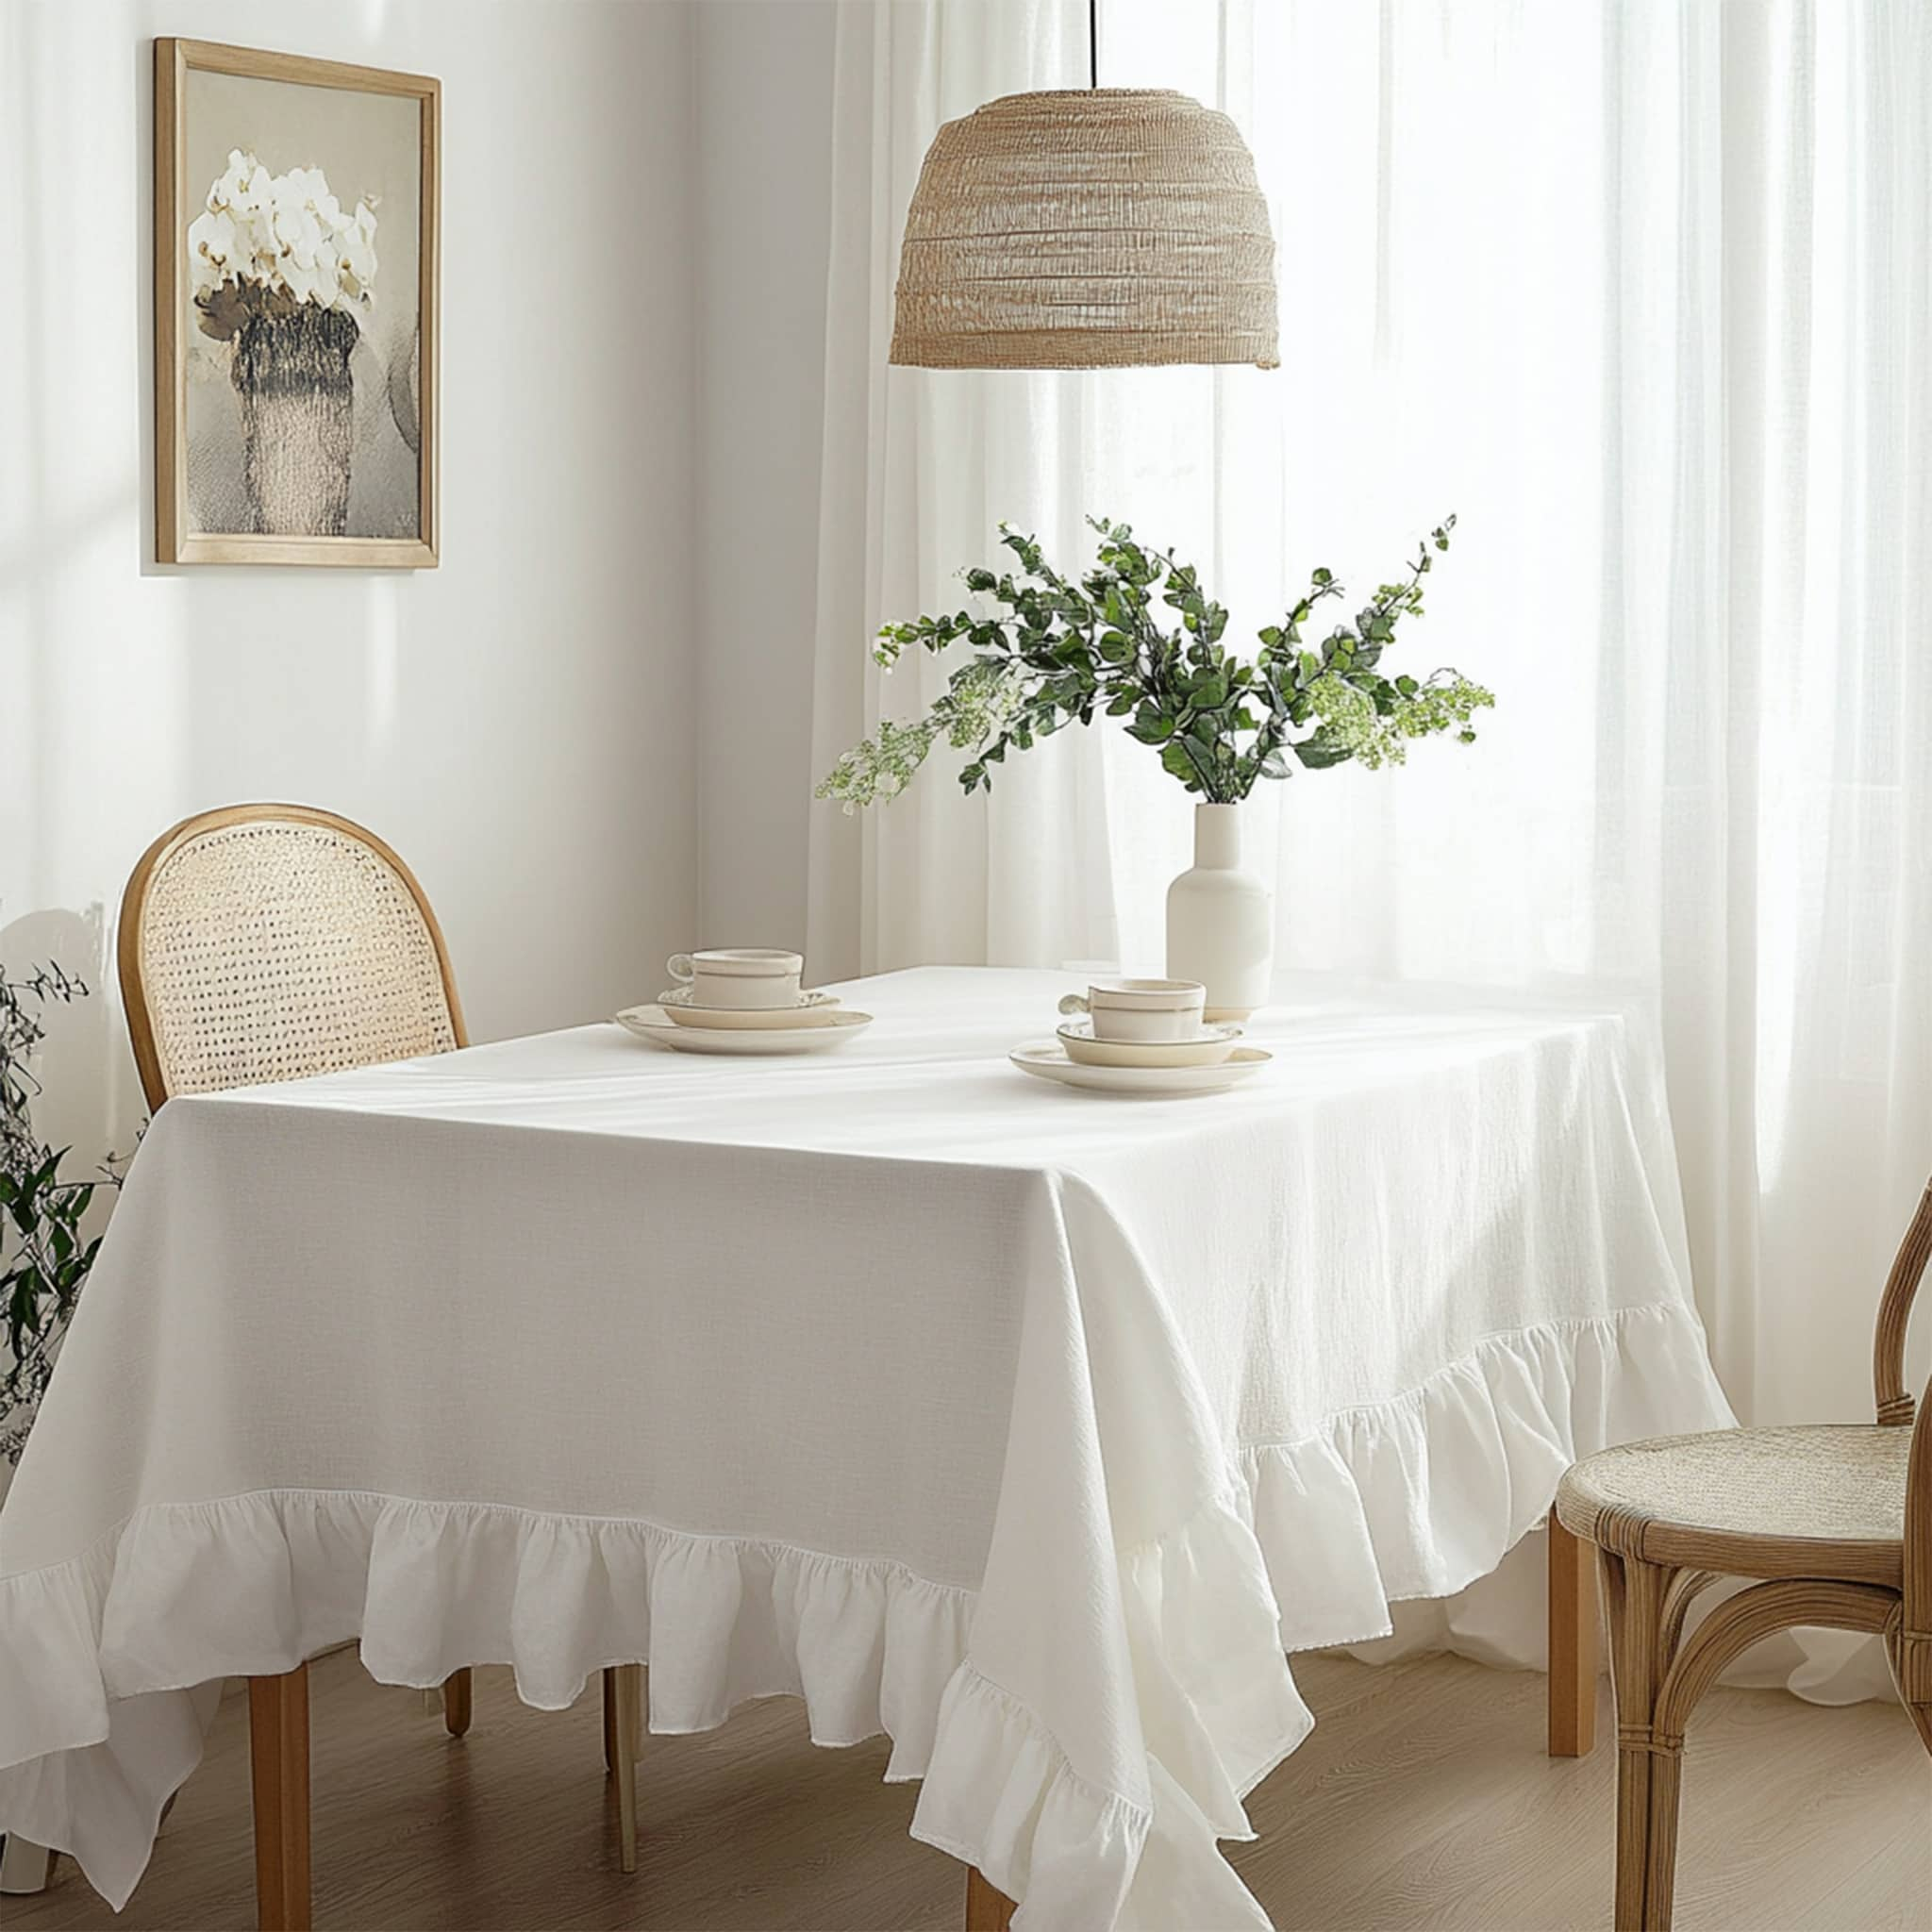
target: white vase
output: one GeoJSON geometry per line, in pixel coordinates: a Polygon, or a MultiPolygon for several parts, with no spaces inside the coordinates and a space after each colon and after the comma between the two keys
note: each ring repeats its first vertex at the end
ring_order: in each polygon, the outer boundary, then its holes
{"type": "Polygon", "coordinates": [[[1168,890],[1166,915],[1166,971],[1170,977],[1199,981],[1207,988],[1206,1017],[1210,1020],[1241,1020],[1269,1001],[1274,931],[1271,893],[1259,877],[1241,868],[1241,806],[1202,803],[1195,807],[1195,864],[1175,878],[1168,890]]]}

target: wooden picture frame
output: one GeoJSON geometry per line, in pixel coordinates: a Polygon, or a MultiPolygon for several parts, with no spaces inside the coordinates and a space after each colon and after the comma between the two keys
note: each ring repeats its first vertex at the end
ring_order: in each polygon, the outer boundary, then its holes
{"type": "MultiPolygon", "coordinates": [[[[425,76],[180,38],[155,40],[154,190],[156,561],[421,569],[437,565],[441,81],[425,76]],[[210,142],[229,140],[198,76],[218,76],[375,98],[349,110],[383,131],[384,152],[416,163],[413,235],[341,165],[354,140],[336,144],[340,203],[308,141],[206,183],[210,142]],[[306,170],[320,253],[280,242],[282,211],[295,208],[287,173],[306,170]],[[384,219],[414,248],[414,277],[383,281],[384,219]],[[391,106],[399,97],[416,104],[414,148],[391,106]],[[390,327],[386,364],[371,338],[378,317],[390,327]],[[190,243],[190,229],[207,214],[221,231],[190,243]],[[414,296],[413,339],[397,288],[414,296]],[[288,274],[261,246],[264,236],[288,258],[288,274]]],[[[248,105],[235,126],[273,121],[278,106],[311,130],[327,119],[332,102],[228,91],[220,99],[248,105]]]]}

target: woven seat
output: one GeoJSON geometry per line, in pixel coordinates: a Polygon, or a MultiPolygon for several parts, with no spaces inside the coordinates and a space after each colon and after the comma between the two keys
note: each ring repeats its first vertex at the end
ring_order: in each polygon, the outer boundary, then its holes
{"type": "Polygon", "coordinates": [[[1904,1704],[1932,1753],[1932,1385],[1916,1408],[1903,1378],[1906,1332],[1913,1300],[1932,1256],[1932,1182],[1925,1187],[1882,1293],[1874,1352],[1876,1424],[1741,1429],[1648,1441],[1610,1449],[1572,1467],[1557,1489],[1555,1527],[1596,1547],[1608,1624],[1620,1745],[1615,1920],[1618,1932],[1667,1932],[1671,1924],[1683,1735],[1690,1712],[1725,1667],[1756,1641],[1793,1626],[1824,1626],[1880,1636],[1904,1704]],[[1692,1631],[1690,1610],[1708,1587],[1728,1578],[1757,1580],[1716,1606],[1692,1631]]]}
{"type": "Polygon", "coordinates": [[[1910,1430],[1874,1425],[1821,1425],[1719,1432],[1642,1441],[1604,1451],[1576,1465],[1564,1479],[1558,1511],[1566,1526],[1588,1541],[1654,1562],[1687,1562],[1751,1578],[1823,1574],[1900,1588],[1910,1430]]]}
{"type": "MultiPolygon", "coordinates": [[[[278,1082],[458,1049],[468,1044],[443,937],[420,885],[398,856],[365,827],[316,808],[280,803],[228,807],[190,818],[158,838],[137,865],[124,895],[118,939],[119,973],[136,1062],[150,1108],[158,1111],[170,1097],[278,1082]]],[[[307,1664],[284,1675],[249,1679],[262,1924],[307,1925],[307,1664]]],[[[639,1665],[626,1663],[603,1672],[605,1758],[618,1784],[621,1864],[636,1870],[635,1763],[641,1688],[639,1665]]],[[[442,1687],[446,1729],[461,1738],[472,1723],[472,1671],[462,1668],[442,1687]]]]}

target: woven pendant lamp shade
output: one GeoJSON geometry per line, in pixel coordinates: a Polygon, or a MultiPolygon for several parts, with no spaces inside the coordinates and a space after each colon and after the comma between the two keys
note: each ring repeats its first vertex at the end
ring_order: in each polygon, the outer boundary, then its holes
{"type": "Polygon", "coordinates": [[[908,210],[897,286],[891,363],[940,368],[1070,369],[1180,363],[1278,365],[1273,233],[1249,149],[1230,119],[1174,91],[1096,89],[1007,95],[942,126],[926,156],[908,210]]]}

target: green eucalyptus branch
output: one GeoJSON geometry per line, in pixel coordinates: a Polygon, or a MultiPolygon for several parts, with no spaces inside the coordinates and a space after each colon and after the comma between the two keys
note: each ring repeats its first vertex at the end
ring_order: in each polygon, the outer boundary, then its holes
{"type": "Polygon", "coordinates": [[[1314,645],[1303,636],[1319,605],[1344,593],[1330,570],[1319,569],[1281,623],[1262,629],[1252,659],[1224,648],[1228,611],[1203,591],[1195,568],[1136,541],[1129,525],[1090,518],[1100,540],[1095,566],[1073,584],[1050,565],[1035,538],[1001,525],[1000,539],[1018,569],[975,567],[962,573],[968,591],[996,606],[993,615],[968,609],[883,626],[874,652],[887,670],[909,648],[939,654],[963,641],[972,654],[951,671],[946,689],[923,717],[907,724],[889,721],[839,759],[815,794],[842,801],[848,812],[898,795],[940,741],[971,755],[958,775],[965,791],[991,791],[994,767],[1068,724],[1089,724],[1099,715],[1124,720],[1126,733],[1158,752],[1164,768],[1205,802],[1238,803],[1261,780],[1288,777],[1291,757],[1309,770],[1355,760],[1372,768],[1405,762],[1408,741],[1454,729],[1464,743],[1474,740],[1473,713],[1494,703],[1493,694],[1448,668],[1423,678],[1385,675],[1377,667],[1405,620],[1424,614],[1423,583],[1456,525],[1452,515],[1426,539],[1400,581],[1379,586],[1365,607],[1314,645]]]}

